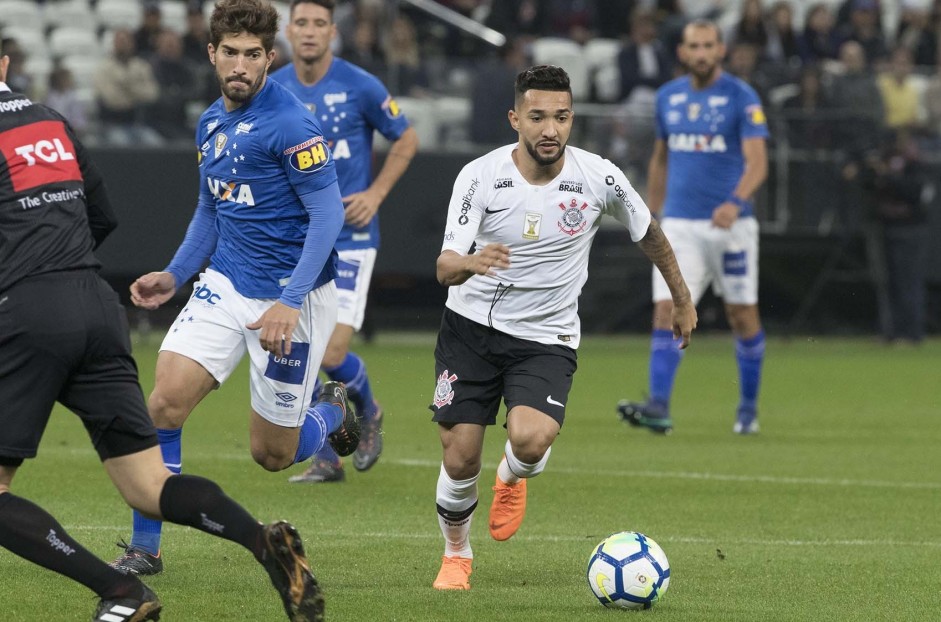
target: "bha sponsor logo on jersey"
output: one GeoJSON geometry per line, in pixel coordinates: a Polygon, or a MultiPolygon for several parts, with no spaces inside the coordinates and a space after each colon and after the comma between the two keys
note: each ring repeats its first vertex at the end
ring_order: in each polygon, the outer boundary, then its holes
{"type": "Polygon", "coordinates": [[[250,206],[255,206],[255,201],[249,184],[241,184],[219,180],[211,177],[207,177],[207,183],[211,194],[219,200],[224,201],[229,201],[250,206]]]}
{"type": "Polygon", "coordinates": [[[41,121],[0,133],[0,149],[6,161],[14,192],[19,192],[48,184],[70,181],[82,181],[81,173],[76,157],[75,149],[61,121],[41,121]]]}
{"type": "Polygon", "coordinates": [[[330,153],[322,136],[318,136],[307,140],[299,144],[284,150],[283,154],[289,158],[292,168],[300,172],[309,173],[318,171],[329,162],[330,153]]]}
{"type": "Polygon", "coordinates": [[[397,102],[390,95],[386,98],[381,107],[386,113],[390,118],[398,118],[401,114],[401,110],[397,102]]]}
{"type": "Polygon", "coordinates": [[[668,146],[671,151],[688,152],[713,153],[725,153],[727,150],[727,145],[724,137],[720,134],[713,135],[695,134],[678,133],[676,134],[670,134],[668,140],[668,146]]]}
{"type": "Polygon", "coordinates": [[[302,343],[291,341],[291,354],[280,357],[269,353],[269,360],[264,376],[273,380],[289,384],[300,385],[304,383],[306,375],[310,345],[309,343],[302,343]]]}

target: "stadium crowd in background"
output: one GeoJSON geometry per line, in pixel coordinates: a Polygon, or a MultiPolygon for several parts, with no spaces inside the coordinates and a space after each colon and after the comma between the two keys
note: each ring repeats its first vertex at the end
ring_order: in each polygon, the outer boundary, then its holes
{"type": "MultiPolygon", "coordinates": [[[[808,4],[789,0],[618,0],[441,0],[441,4],[507,35],[512,46],[520,46],[532,56],[535,42],[548,37],[572,40],[583,47],[600,38],[622,43],[622,55],[612,61],[620,70],[604,75],[619,82],[612,98],[592,89],[587,98],[612,104],[631,97],[634,84],[656,88],[677,72],[676,47],[683,24],[696,17],[707,17],[721,24],[729,49],[729,63],[740,65],[731,72],[750,80],[772,110],[790,90],[781,87],[797,85],[802,71],[809,66],[819,66],[827,90],[846,69],[839,50],[849,40],[861,45],[866,71],[880,76],[891,72],[890,61],[898,47],[908,51],[915,79],[918,113],[912,122],[920,130],[937,134],[938,126],[929,126],[924,90],[929,82],[937,82],[938,37],[941,26],[941,1],[909,0],[894,4],[871,0],[831,0],[808,4]]],[[[495,56],[499,51],[411,7],[372,0],[352,0],[337,4],[335,54],[365,68],[389,86],[393,95],[428,97],[457,94],[470,98],[473,70],[483,57],[495,56]]],[[[195,110],[212,100],[211,77],[205,70],[206,11],[211,2],[175,0],[147,1],[140,12],[139,23],[128,27],[132,42],[121,41],[114,53],[127,65],[135,65],[136,74],[147,77],[138,60],[155,68],[169,54],[183,62],[204,86],[177,91],[180,84],[157,80],[161,99],[169,92],[176,106],[195,110]],[[187,6],[186,11],[168,11],[172,6],[187,6]],[[176,15],[170,24],[164,13],[176,15]]],[[[96,54],[88,53],[81,63],[51,46],[16,45],[16,40],[51,42],[54,31],[71,28],[52,19],[53,3],[47,3],[48,16],[37,39],[36,27],[6,22],[0,13],[0,27],[11,57],[11,80],[18,89],[40,100],[47,94],[46,77],[57,62],[84,73],[96,54]]],[[[114,96],[88,90],[80,78],[80,96],[89,110],[84,114],[108,124],[115,109],[114,96]]],[[[135,121],[159,127],[162,112],[148,109],[158,98],[127,93],[118,109],[136,108],[135,121]]],[[[111,48],[115,29],[100,22],[95,33],[101,40],[97,76],[115,76],[114,58],[106,52],[111,48]]],[[[275,67],[290,60],[283,34],[279,38],[280,56],[275,67]]],[[[164,141],[181,137],[156,127],[164,141]]],[[[108,0],[89,0],[89,14],[94,7],[108,0]]],[[[195,120],[192,113],[187,119],[190,129],[195,120]]]]}

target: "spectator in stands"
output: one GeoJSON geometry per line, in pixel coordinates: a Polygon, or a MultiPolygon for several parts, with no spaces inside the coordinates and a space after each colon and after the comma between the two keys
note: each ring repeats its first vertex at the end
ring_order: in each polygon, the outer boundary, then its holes
{"type": "Polygon", "coordinates": [[[834,146],[833,117],[833,106],[823,86],[821,71],[817,65],[809,65],[802,69],[799,80],[799,89],[796,95],[785,100],[782,106],[786,118],[788,143],[791,148],[811,150],[817,152],[826,152],[834,146]]]}
{"type": "Polygon", "coordinates": [[[390,24],[383,45],[386,84],[393,95],[421,97],[426,95],[429,85],[428,74],[420,56],[417,37],[414,25],[407,16],[400,14],[390,24]]]}
{"type": "Polygon", "coordinates": [[[887,49],[881,25],[881,8],[877,0],[851,0],[848,23],[838,27],[838,32],[841,42],[854,41],[860,44],[863,48],[867,62],[871,65],[879,62],[887,57],[887,49]]]}
{"type": "MultiPolygon", "coordinates": [[[[851,24],[852,20],[852,12],[857,9],[857,5],[864,4],[874,6],[876,23],[877,27],[881,30],[883,29],[882,6],[881,0],[866,0],[861,3],[857,0],[844,0],[837,11],[836,18],[836,26],[838,30],[851,24]]],[[[889,0],[893,2],[897,2],[900,0],[889,0]]]]}
{"type": "Polygon", "coordinates": [[[912,53],[913,61],[916,66],[923,67],[933,67],[937,64],[938,50],[938,39],[937,28],[932,26],[930,20],[930,13],[925,6],[908,6],[904,1],[895,39],[896,45],[908,48],[912,53]]]}
{"type": "Polygon", "coordinates": [[[892,130],[907,129],[912,129],[921,124],[923,117],[918,90],[913,73],[912,53],[907,47],[896,47],[891,54],[887,69],[879,74],[877,82],[885,108],[885,125],[892,130]]]}
{"type": "MultiPolygon", "coordinates": [[[[36,97],[35,86],[32,76],[25,71],[25,63],[27,56],[26,52],[15,38],[4,38],[0,43],[0,47],[9,58],[9,62],[6,81],[12,91],[24,94],[30,97],[36,97]]],[[[2,23],[2,17],[0,17],[0,23],[2,23]]]]}
{"type": "Polygon", "coordinates": [[[847,41],[840,46],[840,63],[842,73],[833,77],[830,88],[830,96],[834,106],[840,113],[840,122],[837,126],[838,134],[836,142],[849,153],[862,154],[876,148],[882,131],[885,117],[883,100],[874,76],[868,69],[865,51],[860,43],[853,41],[847,41]]]}
{"type": "Polygon", "coordinates": [[[608,38],[620,38],[623,33],[623,25],[627,24],[629,32],[631,27],[631,16],[637,8],[638,0],[595,0],[595,5],[593,29],[599,37],[608,38]]]}
{"type": "Polygon", "coordinates": [[[767,28],[765,24],[763,7],[761,0],[744,0],[741,10],[741,16],[728,37],[730,46],[737,46],[741,44],[751,45],[761,53],[765,50],[769,40],[767,28]]]}
{"type": "Polygon", "coordinates": [[[550,28],[549,35],[571,39],[582,46],[594,37],[592,27],[595,22],[593,0],[554,0],[545,3],[550,5],[550,28]]]}
{"type": "Polygon", "coordinates": [[[630,40],[620,51],[617,58],[618,67],[620,72],[620,101],[627,101],[637,88],[646,89],[652,102],[654,92],[672,77],[672,54],[657,37],[656,23],[654,14],[642,9],[634,12],[630,20],[630,40]]]}
{"type": "Polygon", "coordinates": [[[176,33],[168,29],[159,34],[156,42],[157,46],[151,61],[154,77],[159,85],[160,97],[147,108],[147,122],[164,138],[170,140],[191,141],[193,134],[193,129],[187,121],[187,103],[199,99],[200,86],[194,73],[184,59],[182,38],[176,33]]]}
{"type": "Polygon", "coordinates": [[[655,12],[659,37],[666,47],[671,53],[674,66],[681,67],[676,55],[678,47],[682,39],[682,31],[689,20],[683,8],[682,0],[657,0],[655,12]]]}
{"type": "Polygon", "coordinates": [[[518,139],[518,133],[507,123],[494,123],[493,119],[499,118],[514,107],[515,97],[512,86],[517,75],[530,65],[525,53],[523,38],[510,38],[498,53],[476,67],[471,92],[470,139],[476,143],[486,145],[510,144],[518,139]],[[501,85],[500,89],[493,86],[501,85]]]}
{"type": "Polygon", "coordinates": [[[773,78],[766,70],[759,66],[760,50],[754,44],[740,43],[731,48],[725,65],[728,72],[744,81],[756,91],[763,103],[767,104],[768,93],[775,84],[773,78]]]}
{"type": "Polygon", "coordinates": [[[488,26],[502,32],[508,37],[532,39],[542,36],[549,31],[550,16],[549,3],[537,0],[502,0],[491,3],[490,11],[484,23],[488,26]]]}
{"type": "Polygon", "coordinates": [[[844,186],[843,191],[839,193],[840,201],[839,209],[846,234],[860,225],[863,216],[859,208],[864,202],[858,181],[861,165],[879,147],[885,115],[883,101],[874,76],[868,69],[864,48],[857,42],[848,40],[840,46],[840,66],[842,73],[834,76],[831,82],[829,93],[837,119],[834,124],[836,155],[844,186]]]}
{"type": "Polygon", "coordinates": [[[924,107],[926,116],[926,127],[932,149],[936,151],[941,151],[941,63],[939,63],[935,73],[929,80],[922,98],[922,103],[924,107]]]}
{"type": "Polygon", "coordinates": [[[48,90],[44,103],[64,116],[78,136],[82,138],[88,127],[88,114],[85,103],[78,98],[75,87],[74,79],[69,69],[57,63],[49,75],[48,90]]]}
{"type": "Polygon", "coordinates": [[[798,37],[799,53],[803,64],[820,63],[829,60],[834,60],[838,58],[840,40],[835,28],[834,15],[827,4],[819,3],[810,7],[806,14],[804,30],[798,37]]]}
{"type": "MultiPolygon", "coordinates": [[[[207,46],[209,42],[209,31],[204,14],[198,2],[190,3],[187,11],[186,28],[182,41],[183,45],[183,58],[193,66],[206,67],[207,51],[207,46]]],[[[211,88],[217,88],[214,83],[211,88]]]]}
{"type": "Polygon", "coordinates": [[[95,76],[95,89],[105,142],[121,145],[153,145],[162,143],[159,133],[141,123],[141,112],[145,106],[154,102],[159,97],[159,87],[149,63],[136,55],[133,35],[129,30],[121,29],[114,32],[112,53],[102,61],[95,76]]]}
{"type": "Polygon", "coordinates": [[[149,1],[144,5],[142,25],[134,32],[134,38],[136,53],[141,56],[148,59],[155,53],[158,45],[158,38],[165,29],[162,23],[162,14],[158,2],[149,1]]]}
{"type": "Polygon", "coordinates": [[[831,152],[834,146],[834,110],[822,83],[820,68],[810,64],[801,70],[798,93],[783,102],[781,112],[786,123],[788,144],[791,150],[789,163],[790,181],[789,188],[793,207],[790,221],[796,225],[818,226],[825,220],[830,221],[836,214],[834,207],[839,204],[839,193],[841,189],[838,175],[834,175],[831,152]]]}
{"type": "Polygon", "coordinates": [[[925,335],[927,260],[929,230],[927,226],[927,212],[923,199],[928,182],[915,141],[909,131],[901,131],[890,135],[878,157],[869,159],[860,176],[860,183],[872,199],[876,220],[882,227],[891,315],[891,322],[884,339],[890,342],[904,340],[914,344],[920,343],[925,335]]]}
{"type": "Polygon", "coordinates": [[[342,59],[361,67],[371,74],[378,76],[384,76],[385,68],[380,49],[377,22],[371,19],[363,19],[355,22],[352,36],[343,48],[342,59]]]}
{"type": "Polygon", "coordinates": [[[800,49],[797,34],[793,26],[794,17],[791,2],[784,0],[775,3],[771,9],[768,32],[768,43],[765,49],[765,55],[769,61],[779,67],[790,76],[797,76],[801,63],[800,49]]]}

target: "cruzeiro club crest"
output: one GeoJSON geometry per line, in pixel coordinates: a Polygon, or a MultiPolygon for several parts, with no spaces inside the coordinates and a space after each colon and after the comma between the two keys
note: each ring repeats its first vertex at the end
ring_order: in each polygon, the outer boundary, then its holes
{"type": "Polygon", "coordinates": [[[450,374],[446,368],[438,378],[435,390],[433,402],[436,408],[440,408],[443,406],[451,404],[455,393],[451,386],[459,377],[455,374],[450,374]]]}
{"type": "Polygon", "coordinates": [[[587,220],[583,212],[589,205],[584,201],[581,206],[578,206],[578,199],[572,198],[568,206],[564,203],[560,203],[559,206],[563,211],[562,217],[557,223],[561,232],[572,236],[583,231],[587,225],[587,220]]]}

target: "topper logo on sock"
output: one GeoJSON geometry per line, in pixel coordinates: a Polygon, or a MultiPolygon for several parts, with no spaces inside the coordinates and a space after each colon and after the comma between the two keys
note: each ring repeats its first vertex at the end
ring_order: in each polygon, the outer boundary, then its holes
{"type": "Polygon", "coordinates": [[[273,354],[269,354],[269,360],[264,376],[275,381],[298,385],[303,384],[306,376],[310,344],[304,343],[292,342],[290,354],[279,358],[273,354]]]}

